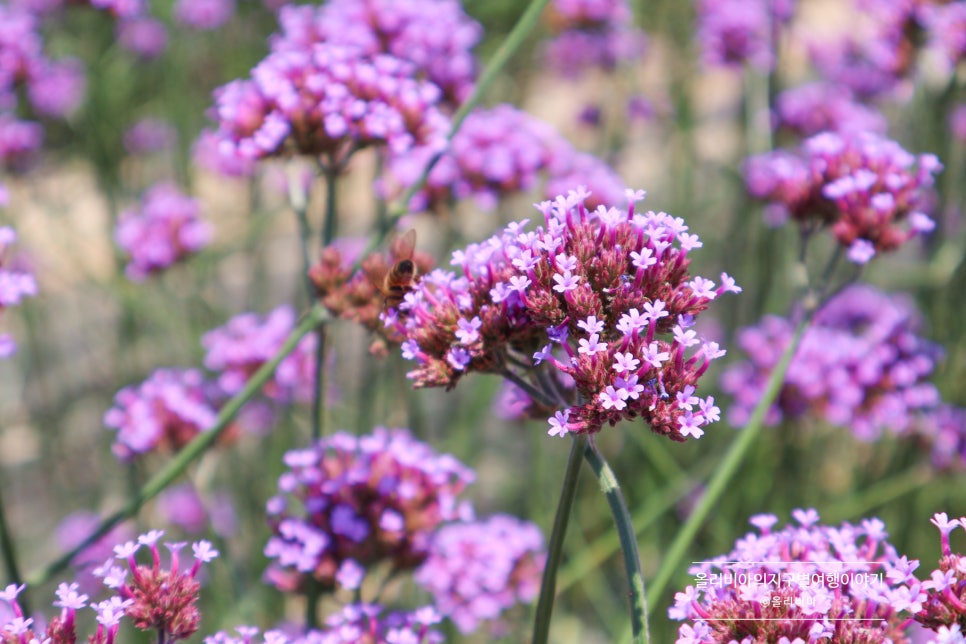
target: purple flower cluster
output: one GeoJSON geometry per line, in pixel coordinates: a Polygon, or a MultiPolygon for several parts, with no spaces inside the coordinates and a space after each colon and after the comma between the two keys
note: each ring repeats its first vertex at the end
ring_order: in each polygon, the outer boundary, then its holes
{"type": "Polygon", "coordinates": [[[643,31],[633,27],[633,15],[626,0],[554,0],[549,4],[549,25],[558,33],[545,47],[544,56],[548,64],[559,73],[567,77],[576,77],[580,72],[594,67],[611,70],[621,63],[633,60],[642,56],[646,48],[647,40],[643,31]]]}
{"type": "Polygon", "coordinates": [[[167,47],[167,30],[162,22],[150,16],[137,16],[118,21],[116,28],[117,40],[122,47],[144,59],[152,59],[161,55],[167,47]]]}
{"type": "Polygon", "coordinates": [[[921,7],[918,14],[921,21],[930,34],[931,43],[933,47],[941,52],[949,69],[954,70],[958,64],[966,58],[966,3],[960,2],[951,2],[945,5],[937,3],[933,5],[927,4],[921,7]]]}
{"type": "Polygon", "coordinates": [[[252,70],[250,79],[234,81],[215,90],[214,115],[218,123],[217,132],[223,152],[254,159],[293,153],[320,156],[335,167],[344,163],[355,150],[372,145],[386,146],[397,152],[424,145],[437,150],[444,145],[448,120],[437,107],[441,97],[440,88],[430,82],[416,79],[417,68],[414,64],[387,54],[371,54],[356,46],[282,38],[274,41],[273,51],[252,70]]]}
{"type": "MultiPolygon", "coordinates": [[[[769,423],[815,414],[833,425],[848,426],[860,439],[873,440],[883,428],[900,434],[912,430],[919,412],[935,407],[939,401],[938,391],[926,379],[931,374],[940,355],[939,348],[918,336],[920,321],[911,303],[902,297],[887,295],[869,286],[853,286],[829,301],[817,314],[804,336],[788,371],[781,391],[767,418],[769,423]]],[[[729,420],[735,425],[745,424],[763,392],[767,380],[792,336],[795,325],[783,318],[767,315],[758,326],[744,329],[738,335],[739,346],[748,356],[748,361],[732,365],[721,375],[721,387],[736,399],[729,411],[729,420]]]]}
{"type": "Polygon", "coordinates": [[[265,546],[265,555],[275,561],[265,576],[282,590],[300,591],[308,575],[326,587],[358,587],[367,566],[388,559],[396,570],[414,569],[429,555],[434,531],[442,521],[473,518],[470,503],[458,501],[458,496],[473,479],[475,473],[452,456],[436,454],[430,446],[414,439],[406,430],[377,428],[369,435],[358,437],[340,431],[308,448],[288,452],[283,460],[290,469],[279,477],[279,495],[268,501],[267,514],[274,534],[265,546]]]}
{"type": "Polygon", "coordinates": [[[502,612],[519,603],[531,603],[538,593],[545,556],[542,533],[536,525],[507,515],[496,515],[482,521],[454,523],[441,527],[436,533],[427,559],[414,575],[416,582],[433,594],[435,608],[454,622],[461,632],[468,633],[476,630],[481,622],[497,620],[502,612]]]}
{"type": "Polygon", "coordinates": [[[161,449],[177,451],[198,435],[214,426],[217,414],[213,401],[211,388],[199,370],[158,369],[141,385],[125,387],[115,395],[114,406],[105,413],[103,420],[105,425],[116,430],[117,434],[112,450],[120,460],[129,461],[138,455],[161,449]]]}
{"type": "Polygon", "coordinates": [[[197,200],[186,196],[173,184],[163,182],[153,186],[144,194],[139,209],[123,211],[118,220],[114,235],[117,243],[129,259],[125,274],[132,280],[139,281],[170,266],[205,247],[211,240],[212,228],[200,215],[200,206],[197,200]]]}
{"type": "Polygon", "coordinates": [[[816,510],[793,510],[792,515],[798,523],[775,531],[778,520],[774,515],[757,515],[749,521],[759,530],[737,541],[732,552],[695,565],[688,571],[700,581],[675,595],[675,605],[668,610],[672,619],[689,621],[679,628],[677,644],[785,642],[789,644],[822,641],[841,643],[905,642],[904,631],[909,616],[918,612],[926,599],[925,587],[911,573],[919,564],[900,556],[886,540],[885,525],[877,519],[864,519],[857,527],[845,522],[838,528],[820,525],[816,510]]]}
{"type": "MultiPolygon", "coordinates": [[[[500,234],[454,254],[453,263],[463,275],[437,270],[425,276],[386,322],[396,325],[408,340],[402,345],[403,356],[418,363],[409,376],[417,387],[454,386],[462,376],[473,371],[511,375],[510,365],[527,364],[538,370],[564,375],[574,381],[576,398],[557,387],[549,393],[563,409],[550,420],[551,434],[598,432],[603,425],[640,417],[656,432],[678,441],[699,436],[720,414],[712,399],[695,396],[697,381],[712,361],[725,353],[713,342],[702,342],[691,328],[695,317],[723,292],[741,290],[724,274],[721,287],[702,277],[688,278],[689,252],[703,245],[682,220],[661,212],[636,213],[633,204],[625,211],[601,206],[591,212],[584,206],[588,194],[582,189],[538,205],[545,223],[534,231],[525,231],[526,221],[511,224],[500,234]]],[[[643,199],[643,191],[626,195],[631,202],[643,199]]]]}
{"type": "Polygon", "coordinates": [[[152,118],[145,118],[140,120],[126,131],[123,138],[124,148],[131,154],[143,154],[157,152],[171,148],[178,137],[174,127],[168,122],[162,119],[152,118]]]}
{"type": "MultiPolygon", "coordinates": [[[[204,334],[201,342],[206,351],[204,362],[206,368],[218,374],[217,383],[226,396],[233,396],[241,391],[250,377],[266,362],[273,358],[295,326],[296,314],[292,307],[284,305],[273,310],[263,319],[255,313],[244,313],[230,319],[227,323],[204,334]]],[[[272,401],[285,404],[293,402],[307,403],[313,399],[315,388],[314,370],[316,336],[308,334],[280,364],[262,391],[272,401]]]]}
{"type": "Polygon", "coordinates": [[[118,597],[114,597],[95,604],[88,604],[89,596],[81,592],[76,584],[61,583],[56,590],[57,600],[53,605],[60,609],[60,613],[50,619],[45,629],[35,629],[35,618],[25,616],[17,598],[26,586],[8,585],[0,594],[0,601],[6,602],[14,615],[4,624],[0,625],[0,641],[21,644],[40,642],[52,644],[74,644],[77,640],[77,612],[89,606],[96,613],[97,627],[95,634],[88,637],[89,644],[114,644],[127,604],[118,597]]]}
{"type": "Polygon", "coordinates": [[[931,460],[936,467],[942,469],[966,469],[966,409],[944,404],[923,414],[916,421],[914,428],[916,435],[925,441],[931,449],[931,460]]]}
{"type": "Polygon", "coordinates": [[[235,0],[177,0],[174,7],[174,17],[179,23],[195,29],[207,31],[216,29],[222,26],[231,19],[235,11],[235,0]]]}
{"type": "MultiPolygon", "coordinates": [[[[10,248],[17,238],[17,234],[12,228],[5,226],[0,226],[0,314],[9,307],[18,305],[24,297],[36,296],[38,289],[37,284],[32,274],[9,266],[10,248]]],[[[15,353],[17,346],[11,335],[4,333],[0,333],[0,359],[6,358],[15,353]]]]}
{"type": "Polygon", "coordinates": [[[384,613],[380,606],[369,604],[354,604],[343,607],[340,612],[331,615],[326,619],[327,629],[307,632],[303,635],[293,635],[278,631],[266,631],[260,638],[258,629],[250,627],[236,627],[237,636],[221,632],[205,638],[204,644],[435,644],[445,641],[441,633],[430,628],[441,620],[432,607],[424,607],[407,613],[397,612],[384,613]]]}
{"type": "Polygon", "coordinates": [[[774,39],[779,26],[790,19],[794,10],[795,0],[696,0],[697,23],[695,40],[700,44],[702,60],[708,67],[749,65],[762,71],[771,70],[775,64],[776,46],[774,39]]]}
{"type": "Polygon", "coordinates": [[[283,34],[272,42],[275,50],[304,50],[319,42],[358,48],[364,55],[387,54],[415,65],[416,75],[427,79],[442,90],[445,103],[459,106],[469,95],[475,82],[477,62],[471,51],[482,37],[482,27],[464,12],[460,3],[454,0],[333,0],[320,7],[285,5],[278,14],[283,34]]]}
{"type": "Polygon", "coordinates": [[[894,250],[912,237],[931,231],[935,224],[925,212],[934,177],[943,167],[933,154],[913,155],[893,141],[868,132],[847,134],[824,132],[806,140],[795,154],[781,149],[746,159],[744,171],[748,191],[755,197],[766,200],[773,205],[773,221],[778,222],[790,216],[804,227],[827,224],[840,244],[847,248],[849,261],[859,264],[867,263],[876,253],[894,250]]]}
{"type": "MultiPolygon", "coordinates": [[[[943,627],[947,629],[963,626],[966,621],[966,555],[953,552],[950,546],[950,535],[957,527],[966,530],[966,517],[950,520],[946,513],[936,513],[931,521],[940,530],[941,544],[941,555],[938,568],[931,572],[930,579],[922,584],[923,589],[927,590],[928,597],[923,603],[922,610],[916,614],[916,621],[935,631],[943,627]]],[[[963,641],[962,634],[957,633],[960,639],[944,641],[963,641]]]]}
{"type": "Polygon", "coordinates": [[[784,91],[776,99],[775,119],[777,127],[789,130],[800,136],[808,137],[826,131],[845,133],[871,132],[883,135],[887,129],[887,121],[881,113],[868,106],[856,101],[847,87],[839,86],[824,82],[815,82],[784,91]]]}

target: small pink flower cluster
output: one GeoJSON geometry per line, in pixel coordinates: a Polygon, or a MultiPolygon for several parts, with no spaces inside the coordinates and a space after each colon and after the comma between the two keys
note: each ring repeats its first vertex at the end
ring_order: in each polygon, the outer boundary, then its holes
{"type": "Polygon", "coordinates": [[[791,217],[804,227],[827,224],[840,244],[847,248],[850,261],[859,264],[867,263],[876,253],[892,251],[914,236],[932,231],[935,222],[922,210],[927,206],[929,191],[934,182],[933,176],[943,168],[939,161],[932,153],[915,156],[905,150],[896,142],[868,132],[847,134],[824,132],[806,140],[796,154],[780,150],[749,158],[744,169],[748,191],[755,197],[766,200],[777,206],[784,217],[791,217]]]}
{"type": "Polygon", "coordinates": [[[436,454],[430,446],[414,439],[406,430],[377,428],[369,435],[358,437],[340,431],[308,448],[290,451],[283,460],[290,469],[279,478],[280,494],[269,501],[267,513],[274,534],[265,546],[265,554],[275,562],[265,575],[279,588],[290,591],[301,590],[308,575],[329,589],[338,586],[354,588],[360,585],[365,566],[384,560],[392,561],[395,570],[412,570],[427,558],[435,530],[441,522],[472,518],[472,506],[457,497],[473,479],[475,473],[452,456],[436,454]]]}
{"type": "MultiPolygon", "coordinates": [[[[557,387],[550,394],[563,409],[550,420],[552,434],[599,432],[603,425],[640,417],[656,432],[678,441],[703,435],[703,428],[720,416],[712,398],[695,397],[697,381],[713,360],[725,354],[715,342],[702,342],[691,328],[697,315],[722,293],[740,291],[731,278],[723,274],[721,287],[702,277],[688,278],[689,252],[703,245],[680,218],[656,212],[636,213],[632,204],[626,211],[601,206],[590,212],[584,205],[589,195],[582,189],[539,205],[545,223],[534,231],[524,231],[526,221],[509,225],[503,233],[454,254],[453,264],[461,268],[462,276],[438,270],[426,276],[386,322],[397,326],[408,340],[402,345],[403,356],[418,363],[409,375],[417,387],[454,386],[462,376],[475,370],[511,376],[510,364],[559,373],[575,381],[575,400],[557,387]]],[[[642,199],[644,193],[627,193],[631,202],[642,199]]]]}
{"type": "MultiPolygon", "coordinates": [[[[950,535],[957,527],[966,530],[966,517],[950,520],[946,513],[936,513],[931,522],[940,530],[941,544],[941,555],[938,568],[932,571],[929,580],[923,583],[922,587],[928,591],[928,597],[923,603],[922,609],[915,615],[916,621],[935,631],[941,628],[950,629],[956,627],[963,627],[966,622],[966,555],[953,552],[950,546],[950,535]]],[[[951,641],[963,641],[960,633],[960,639],[951,641]]]]}
{"type": "Polygon", "coordinates": [[[680,627],[677,644],[713,644],[717,642],[752,644],[763,642],[794,644],[821,641],[841,643],[905,642],[904,632],[910,616],[921,610],[927,598],[926,587],[912,574],[919,563],[900,556],[886,540],[885,525],[877,519],[865,519],[857,526],[844,523],[838,528],[820,525],[816,510],[794,510],[792,514],[799,524],[775,530],[778,519],[773,515],[757,515],[750,520],[759,531],[737,541],[732,552],[695,565],[689,571],[699,582],[675,595],[675,604],[667,611],[672,619],[689,621],[680,627]]]}
{"type": "Polygon", "coordinates": [[[130,259],[125,271],[130,279],[140,281],[199,251],[210,243],[212,232],[211,225],[200,217],[200,206],[197,200],[183,195],[177,187],[167,182],[161,182],[145,192],[139,210],[125,210],[119,217],[114,235],[117,243],[130,259]]]}

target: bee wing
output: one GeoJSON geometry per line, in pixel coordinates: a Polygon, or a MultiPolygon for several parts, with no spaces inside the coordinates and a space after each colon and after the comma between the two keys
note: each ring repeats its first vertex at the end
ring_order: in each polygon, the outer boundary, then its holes
{"type": "Polygon", "coordinates": [[[380,254],[369,256],[362,264],[362,268],[371,284],[380,292],[384,292],[384,285],[385,279],[391,268],[384,257],[380,254]]]}
{"type": "Polygon", "coordinates": [[[416,233],[415,229],[411,229],[402,235],[395,238],[390,246],[390,250],[394,263],[404,260],[412,259],[414,253],[416,242],[416,233]]]}

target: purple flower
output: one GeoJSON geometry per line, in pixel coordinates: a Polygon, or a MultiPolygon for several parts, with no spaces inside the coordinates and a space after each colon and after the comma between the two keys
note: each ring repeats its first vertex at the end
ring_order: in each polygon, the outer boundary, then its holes
{"type": "MultiPolygon", "coordinates": [[[[774,423],[783,418],[795,419],[812,413],[835,425],[848,427],[862,440],[873,440],[884,429],[903,434],[913,429],[919,412],[936,406],[939,401],[938,391],[927,381],[940,355],[939,348],[918,336],[920,320],[911,303],[903,297],[884,294],[869,286],[853,286],[828,302],[816,315],[811,326],[807,329],[789,369],[776,403],[768,413],[768,422],[774,423]]],[[[775,316],[766,316],[758,326],[744,329],[739,334],[738,344],[748,356],[748,361],[730,366],[721,376],[721,387],[736,399],[729,410],[729,420],[736,425],[744,425],[761,395],[765,383],[793,332],[792,322],[775,316]]]]}
{"type": "Polygon", "coordinates": [[[125,132],[123,140],[125,148],[130,154],[142,154],[156,152],[171,148],[178,134],[171,124],[164,120],[153,118],[144,118],[137,122],[125,132]]]}
{"type": "Polygon", "coordinates": [[[802,642],[817,641],[816,636],[835,642],[901,641],[910,615],[926,597],[916,578],[890,574],[907,563],[888,542],[879,520],[863,521],[858,527],[845,523],[837,528],[799,520],[800,525],[790,525],[779,530],[769,527],[738,540],[732,552],[695,565],[688,571],[699,583],[677,594],[668,615],[673,619],[690,622],[680,628],[677,642],[802,642]]]}
{"type": "Polygon", "coordinates": [[[915,433],[926,440],[931,448],[932,462],[937,468],[948,469],[962,468],[966,467],[966,409],[949,405],[941,405],[923,414],[915,422],[915,433]]]}
{"type": "Polygon", "coordinates": [[[158,272],[200,250],[208,244],[212,233],[210,224],[200,218],[200,208],[197,200],[184,196],[172,183],[161,183],[155,185],[144,194],[139,210],[127,210],[120,215],[115,232],[115,240],[130,259],[125,272],[131,280],[139,281],[154,273],[158,272]]]}
{"type": "Polygon", "coordinates": [[[887,127],[887,121],[881,113],[856,101],[847,87],[834,85],[826,82],[818,82],[804,85],[784,91],[776,99],[776,126],[790,130],[801,136],[810,136],[826,131],[845,133],[872,132],[878,134],[885,134],[887,127]]]}
{"type": "Polygon", "coordinates": [[[957,64],[966,58],[966,4],[959,2],[951,2],[945,5],[938,4],[930,5],[924,3],[917,15],[929,33],[931,45],[941,53],[950,72],[956,69],[957,64]]]}
{"type": "Polygon", "coordinates": [[[290,591],[299,590],[309,574],[326,587],[334,587],[343,562],[351,559],[364,568],[389,559],[398,571],[415,568],[428,557],[433,532],[441,522],[472,518],[471,506],[457,497],[473,479],[474,472],[450,455],[437,455],[430,446],[414,439],[406,430],[377,428],[369,435],[358,437],[342,432],[321,440],[309,448],[289,452],[283,460],[290,469],[279,478],[279,495],[269,502],[269,522],[274,533],[265,546],[265,555],[274,561],[266,576],[279,588],[290,591]]]}
{"type": "MultiPolygon", "coordinates": [[[[0,226],[0,313],[10,307],[18,305],[24,297],[31,297],[37,294],[38,288],[34,277],[29,273],[10,266],[10,248],[17,238],[16,232],[12,228],[5,226],[0,226]]],[[[8,357],[16,352],[16,343],[9,334],[0,333],[0,359],[8,357]]]]}
{"type": "Polygon", "coordinates": [[[205,129],[200,133],[193,146],[192,154],[195,164],[211,172],[230,177],[251,177],[255,171],[255,160],[243,156],[232,146],[223,147],[217,133],[209,129],[205,129]]]}
{"type": "Polygon", "coordinates": [[[41,146],[44,135],[43,128],[37,123],[28,121],[18,120],[6,114],[0,114],[0,165],[19,169],[26,166],[34,154],[41,146]]]}
{"type": "Polygon", "coordinates": [[[567,77],[576,77],[582,72],[596,67],[612,71],[619,63],[632,61],[642,56],[647,46],[647,40],[643,31],[633,27],[633,15],[626,0],[554,0],[549,7],[549,21],[556,34],[546,45],[543,56],[547,64],[559,73],[567,77]]]}
{"type": "Polygon", "coordinates": [[[966,104],[959,104],[952,112],[949,117],[949,128],[953,136],[962,143],[966,143],[966,104]]]}
{"type": "Polygon", "coordinates": [[[235,0],[177,0],[174,9],[175,19],[183,25],[200,30],[209,31],[220,27],[230,20],[235,11],[235,0]]]}
{"type": "Polygon", "coordinates": [[[214,425],[217,413],[212,404],[208,387],[201,372],[197,370],[158,369],[145,381],[139,385],[122,388],[115,396],[114,406],[104,414],[103,423],[118,432],[112,450],[118,458],[128,461],[138,455],[157,449],[178,450],[193,439],[198,433],[209,430],[214,425]]]}
{"type": "Polygon", "coordinates": [[[495,515],[485,520],[447,525],[437,530],[427,559],[414,574],[415,581],[433,594],[435,609],[454,622],[462,633],[469,633],[477,629],[480,622],[494,622],[504,612],[518,603],[529,603],[537,596],[545,557],[542,534],[537,526],[508,515],[495,515]]]}
{"type": "Polygon", "coordinates": [[[118,42],[123,48],[140,56],[145,59],[152,59],[161,55],[166,49],[168,40],[166,27],[160,20],[147,16],[139,16],[118,21],[116,28],[118,42]]]}
{"type": "Polygon", "coordinates": [[[966,556],[952,551],[950,544],[950,534],[958,528],[966,529],[966,517],[950,520],[945,513],[937,513],[931,522],[940,530],[941,553],[938,568],[931,572],[930,579],[922,584],[922,588],[928,591],[927,596],[922,602],[921,610],[915,617],[917,622],[933,630],[961,625],[966,616],[966,556]]]}
{"type": "MultiPolygon", "coordinates": [[[[110,532],[82,550],[72,559],[71,564],[77,572],[76,579],[78,586],[82,591],[93,595],[103,589],[103,585],[92,573],[92,569],[112,556],[113,544],[130,540],[134,535],[128,524],[124,523],[113,528],[110,532]]],[[[96,513],[87,511],[76,511],[64,517],[58,524],[55,530],[57,545],[65,552],[74,548],[87,539],[100,526],[100,518],[96,513]]]]}
{"type": "Polygon", "coordinates": [[[38,67],[29,82],[27,88],[29,101],[38,113],[55,118],[64,118],[77,110],[83,98],[85,83],[84,71],[79,60],[68,59],[55,62],[46,62],[38,67]]]}
{"type": "Polygon", "coordinates": [[[707,66],[737,66],[748,64],[762,71],[768,71],[774,66],[776,43],[771,41],[778,26],[789,19],[794,2],[790,0],[696,0],[697,20],[696,40],[700,44],[702,60],[707,66]]]}
{"type": "MultiPolygon", "coordinates": [[[[656,432],[678,441],[697,434],[694,427],[710,423],[712,403],[691,412],[673,396],[696,383],[711,361],[724,352],[689,349],[695,344],[674,329],[707,307],[711,300],[728,290],[740,291],[726,275],[720,287],[690,279],[688,254],[697,241],[680,218],[656,212],[636,213],[633,206],[623,211],[601,205],[591,212],[585,205],[588,194],[580,190],[539,205],[545,224],[534,230],[524,231],[524,222],[511,224],[499,235],[455,253],[453,262],[462,275],[437,270],[427,274],[399,308],[405,314],[392,322],[408,338],[406,356],[418,363],[410,375],[416,387],[439,386],[454,387],[463,374],[475,371],[502,373],[513,356],[536,356],[534,368],[543,363],[552,366],[551,375],[561,383],[546,395],[557,398],[567,414],[553,418],[551,434],[598,432],[603,425],[640,417],[656,432]],[[479,318],[479,341],[467,347],[459,341],[460,319],[479,318]],[[456,369],[448,358],[454,346],[466,351],[469,358],[456,369]],[[506,286],[522,276],[531,283],[522,293],[506,286]],[[615,361],[626,369],[618,376],[613,369],[615,361]],[[574,382],[573,390],[562,386],[563,379],[574,382]],[[633,259],[654,256],[654,263],[633,259]]],[[[635,201],[644,195],[632,194],[623,197],[635,201]]]]}
{"type": "MultiPolygon", "coordinates": [[[[250,376],[275,355],[295,326],[296,316],[294,309],[288,306],[282,306],[273,310],[263,319],[255,313],[245,313],[234,317],[223,326],[205,333],[201,342],[206,351],[204,362],[205,368],[218,373],[218,385],[227,396],[232,396],[241,391],[250,376]]],[[[294,351],[281,362],[272,377],[263,388],[263,393],[270,399],[279,403],[299,402],[306,403],[312,400],[314,393],[315,335],[309,335],[302,340],[294,351]]]]}

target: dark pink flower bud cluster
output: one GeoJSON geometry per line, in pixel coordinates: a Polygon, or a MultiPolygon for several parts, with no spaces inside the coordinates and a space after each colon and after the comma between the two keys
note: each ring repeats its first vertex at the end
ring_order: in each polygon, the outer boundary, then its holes
{"type": "Polygon", "coordinates": [[[139,281],[172,265],[199,251],[210,243],[212,235],[212,226],[201,218],[200,205],[197,200],[186,196],[174,184],[163,182],[155,185],[144,194],[139,209],[121,212],[114,233],[115,240],[130,261],[124,270],[130,279],[139,281]]]}
{"type": "Polygon", "coordinates": [[[689,621],[679,628],[677,644],[710,644],[725,642],[744,644],[825,641],[846,644],[864,644],[874,642],[909,642],[903,633],[911,615],[920,611],[926,599],[925,587],[912,574],[919,564],[900,556],[888,542],[884,524],[878,519],[865,519],[857,526],[845,522],[838,528],[820,525],[817,511],[798,509],[791,513],[798,523],[776,530],[777,516],[757,515],[749,521],[759,530],[737,541],[731,552],[693,566],[688,572],[700,581],[675,595],[675,605],[668,610],[671,619],[689,621]]]}
{"type": "MultiPolygon", "coordinates": [[[[33,275],[25,271],[10,266],[10,248],[17,238],[17,234],[12,228],[5,226],[0,226],[0,313],[10,307],[20,304],[23,298],[35,296],[38,291],[37,283],[33,275]]],[[[0,359],[8,357],[15,353],[17,345],[12,336],[6,333],[0,333],[0,359]]]]}
{"type": "Polygon", "coordinates": [[[112,449],[116,457],[124,461],[130,461],[138,455],[157,450],[178,451],[198,435],[214,426],[217,414],[213,399],[215,393],[200,371],[195,369],[157,369],[141,385],[125,387],[115,395],[114,406],[104,414],[104,425],[118,431],[112,449]]]}
{"type": "Polygon", "coordinates": [[[397,152],[424,145],[436,150],[444,146],[448,120],[436,107],[442,94],[436,85],[415,78],[416,68],[410,63],[386,54],[368,55],[356,48],[326,43],[316,43],[304,48],[289,48],[273,51],[252,70],[250,79],[234,81],[215,90],[214,115],[218,124],[217,134],[225,153],[252,159],[291,154],[319,156],[336,166],[345,162],[355,150],[371,145],[386,146],[397,152]]]}
{"type": "Polygon", "coordinates": [[[503,612],[519,603],[531,603],[538,593],[545,557],[542,533],[536,525],[508,515],[495,515],[485,520],[449,524],[442,527],[435,534],[428,558],[415,573],[414,580],[433,595],[435,608],[454,622],[462,633],[474,632],[481,622],[490,622],[493,629],[499,629],[498,619],[503,612]]]}
{"type": "MultiPolygon", "coordinates": [[[[922,610],[915,615],[916,621],[935,631],[942,627],[951,628],[955,626],[966,629],[966,555],[953,552],[950,545],[950,534],[958,528],[966,529],[966,517],[950,520],[945,512],[935,514],[931,522],[940,530],[941,542],[941,555],[938,568],[931,572],[929,580],[923,582],[922,586],[927,592],[927,598],[923,603],[922,610]]],[[[944,641],[962,641],[962,635],[959,640],[941,640],[944,641]]]]}
{"type": "Polygon", "coordinates": [[[876,253],[892,251],[914,236],[931,231],[935,222],[922,210],[927,206],[930,189],[942,165],[933,154],[913,155],[893,141],[871,133],[844,134],[824,132],[806,140],[795,154],[780,150],[749,158],[744,169],[747,188],[753,196],[769,201],[803,226],[828,225],[839,243],[847,248],[850,261],[860,264],[868,262],[876,253]]]}
{"type": "Polygon", "coordinates": [[[457,497],[473,479],[475,473],[452,456],[438,454],[428,445],[414,439],[406,430],[377,428],[369,435],[358,437],[342,432],[321,440],[311,447],[286,453],[284,461],[290,469],[279,478],[279,494],[268,502],[267,514],[274,534],[265,546],[265,555],[275,561],[266,575],[276,586],[288,591],[301,590],[308,576],[327,587],[358,587],[367,566],[388,559],[396,570],[412,570],[428,557],[434,532],[441,522],[472,518],[472,506],[457,497]]]}
{"type": "Polygon", "coordinates": [[[700,46],[703,63],[711,67],[749,65],[763,71],[771,70],[775,63],[776,44],[772,42],[778,26],[791,18],[795,4],[795,0],[696,0],[697,22],[696,40],[700,46]]]}
{"type": "Polygon", "coordinates": [[[641,58],[648,44],[644,32],[633,26],[633,14],[626,0],[553,0],[549,5],[547,16],[548,24],[557,33],[546,45],[544,52],[545,61],[556,71],[566,77],[575,77],[585,70],[597,67],[606,70],[612,70],[619,64],[641,58]]]}
{"type": "MultiPolygon", "coordinates": [[[[703,435],[702,427],[719,418],[713,399],[695,397],[697,381],[712,361],[725,353],[713,342],[702,342],[690,327],[712,300],[726,291],[741,291],[730,277],[722,274],[722,285],[688,274],[689,252],[703,245],[682,220],[661,212],[636,213],[632,204],[626,211],[602,206],[591,212],[584,206],[588,195],[583,189],[538,205],[545,222],[534,231],[525,231],[526,221],[509,225],[502,234],[453,254],[462,275],[437,270],[426,276],[386,322],[397,325],[408,339],[402,346],[404,357],[418,363],[409,376],[417,387],[454,386],[463,375],[475,371],[509,375],[511,364],[563,375],[575,381],[574,397],[557,390],[561,410],[550,421],[552,434],[597,432],[606,424],[641,417],[654,431],[679,441],[703,435]]],[[[644,198],[642,192],[626,195],[632,202],[644,198]]]]}
{"type": "MultiPolygon", "coordinates": [[[[869,286],[852,286],[829,301],[817,314],[806,332],[787,372],[782,390],[766,419],[771,423],[813,414],[834,425],[847,427],[863,440],[874,440],[884,428],[902,434],[915,428],[917,414],[939,404],[939,393],[928,380],[941,354],[937,346],[919,336],[921,321],[912,304],[901,296],[887,295],[869,286]]],[[[788,319],[767,315],[758,326],[744,329],[739,333],[738,344],[748,356],[748,361],[732,365],[721,375],[721,387],[736,399],[729,411],[729,420],[736,425],[744,425],[763,393],[768,378],[793,334],[794,326],[788,319]]]]}
{"type": "Polygon", "coordinates": [[[208,541],[201,541],[191,544],[195,561],[190,569],[181,571],[179,553],[186,543],[165,543],[171,555],[168,569],[162,568],[161,557],[157,544],[164,532],[155,530],[142,535],[138,539],[115,547],[115,557],[127,562],[131,575],[129,580],[124,569],[109,560],[99,571],[106,585],[116,590],[121,600],[126,603],[124,611],[138,629],[157,631],[159,641],[172,642],[187,639],[199,629],[200,615],[197,605],[200,586],[197,577],[202,564],[212,561],[219,554],[208,541]],[[143,545],[151,552],[151,563],[147,565],[138,563],[134,556],[143,545]]]}
{"type": "Polygon", "coordinates": [[[478,65],[472,50],[483,36],[482,26],[465,13],[460,3],[454,0],[333,0],[320,7],[288,5],[281,8],[278,18],[283,32],[271,42],[275,50],[302,49],[321,42],[358,48],[366,55],[387,54],[414,64],[417,76],[426,78],[442,90],[445,103],[459,106],[469,95],[475,82],[478,65]]]}
{"type": "MultiPolygon", "coordinates": [[[[583,184],[591,187],[600,198],[615,197],[615,202],[622,199],[625,186],[615,172],[597,157],[579,152],[549,124],[507,103],[488,109],[477,109],[470,113],[452,141],[449,148],[432,169],[426,181],[426,187],[414,196],[409,206],[415,210],[446,210],[454,200],[473,198],[480,209],[494,210],[501,199],[518,192],[530,190],[537,186],[542,176],[546,176],[547,184],[544,194],[559,194],[553,190],[572,188],[578,177],[583,184]]],[[[391,156],[381,190],[387,196],[396,196],[420,177],[433,151],[425,150],[391,156]]]]}
{"type": "Polygon", "coordinates": [[[775,119],[777,127],[786,129],[798,135],[807,137],[826,131],[845,133],[872,132],[878,134],[885,134],[888,125],[884,116],[876,110],[855,100],[849,88],[825,82],[816,82],[803,85],[784,91],[776,97],[775,119]]]}

